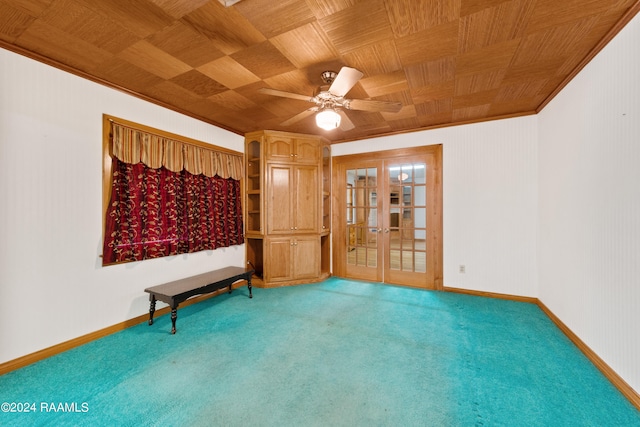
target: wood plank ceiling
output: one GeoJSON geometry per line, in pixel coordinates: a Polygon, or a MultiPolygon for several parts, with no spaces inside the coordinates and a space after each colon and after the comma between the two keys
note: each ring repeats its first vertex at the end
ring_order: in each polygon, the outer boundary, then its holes
{"type": "Polygon", "coordinates": [[[540,110],[606,42],[638,12],[639,0],[243,0],[238,2],[219,0],[0,0],[0,46],[168,107],[239,134],[264,129],[320,134],[335,142],[534,113],[540,110]],[[399,113],[348,111],[354,130],[320,131],[311,116],[291,126],[281,126],[284,121],[312,106],[308,102],[258,93],[262,86],[311,96],[321,83],[320,73],[326,70],[339,71],[342,66],[355,67],[365,74],[346,97],[401,102],[403,106],[399,113]]]}

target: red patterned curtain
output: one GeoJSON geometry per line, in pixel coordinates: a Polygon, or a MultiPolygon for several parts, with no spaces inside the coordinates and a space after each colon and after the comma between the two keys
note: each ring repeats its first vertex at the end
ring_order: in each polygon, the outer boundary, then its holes
{"type": "Polygon", "coordinates": [[[131,164],[121,161],[114,156],[112,166],[113,180],[110,203],[107,210],[103,254],[103,265],[214,249],[244,243],[240,182],[232,178],[208,177],[202,174],[195,175],[185,170],[173,172],[163,167],[155,169],[141,163],[131,164]]]}

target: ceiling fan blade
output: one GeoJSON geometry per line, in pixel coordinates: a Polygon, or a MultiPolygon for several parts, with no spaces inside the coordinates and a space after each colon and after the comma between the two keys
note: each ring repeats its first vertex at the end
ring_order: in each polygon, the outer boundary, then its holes
{"type": "Polygon", "coordinates": [[[309,102],[314,102],[313,97],[298,94],[282,91],[274,89],[264,87],[259,89],[258,88],[258,92],[265,94],[270,95],[288,98],[296,99],[309,102]]]}
{"type": "Polygon", "coordinates": [[[348,108],[352,110],[356,110],[376,112],[399,112],[403,105],[399,102],[389,102],[385,101],[371,100],[354,99],[349,101],[348,108]]]}
{"type": "Polygon", "coordinates": [[[342,68],[329,88],[329,92],[334,95],[339,96],[343,96],[347,94],[353,87],[362,77],[363,73],[356,69],[348,67],[342,67],[342,68]]]}
{"type": "Polygon", "coordinates": [[[341,117],[341,120],[339,128],[344,131],[347,131],[352,129],[356,127],[354,124],[343,110],[337,110],[341,117]]]}
{"type": "Polygon", "coordinates": [[[288,126],[297,122],[311,115],[317,111],[317,107],[312,107],[312,108],[305,110],[298,114],[281,123],[280,125],[283,126],[288,126]]]}

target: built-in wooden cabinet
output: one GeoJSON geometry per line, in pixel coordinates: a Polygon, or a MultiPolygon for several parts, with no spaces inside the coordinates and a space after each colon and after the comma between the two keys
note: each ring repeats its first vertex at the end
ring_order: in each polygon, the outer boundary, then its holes
{"type": "Polygon", "coordinates": [[[278,286],[318,281],[330,276],[331,176],[330,146],[327,141],[318,136],[272,131],[261,131],[245,134],[245,242],[247,262],[255,268],[257,275],[254,283],[258,286],[278,286]]]}
{"type": "Polygon", "coordinates": [[[315,236],[277,237],[267,237],[266,242],[268,256],[266,265],[264,278],[266,282],[270,283],[305,280],[317,280],[320,276],[320,235],[315,236]]]}
{"type": "Polygon", "coordinates": [[[271,234],[308,233],[319,233],[319,199],[318,195],[319,181],[319,169],[317,165],[300,165],[277,163],[268,163],[267,168],[267,191],[269,203],[273,205],[274,209],[267,209],[266,213],[267,221],[267,233],[271,234]]]}

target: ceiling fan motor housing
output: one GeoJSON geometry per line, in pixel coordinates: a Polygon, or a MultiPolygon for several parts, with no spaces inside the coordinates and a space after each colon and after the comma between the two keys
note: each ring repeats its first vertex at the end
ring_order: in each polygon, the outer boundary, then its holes
{"type": "Polygon", "coordinates": [[[329,85],[334,81],[337,76],[337,73],[333,71],[323,71],[321,75],[322,80],[328,85],[329,85]]]}

